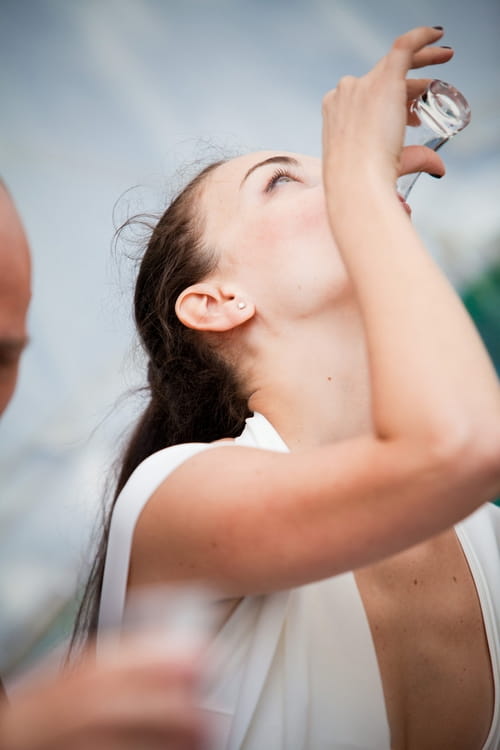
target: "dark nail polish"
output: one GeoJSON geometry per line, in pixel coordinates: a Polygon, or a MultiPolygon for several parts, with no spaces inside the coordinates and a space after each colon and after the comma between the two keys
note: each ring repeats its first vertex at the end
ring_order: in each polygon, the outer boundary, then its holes
{"type": "Polygon", "coordinates": [[[434,26],[431,28],[438,30],[443,30],[443,26],[437,25],[438,26],[434,26]]]}
{"type": "Polygon", "coordinates": [[[434,178],[438,179],[442,178],[443,175],[429,173],[430,176],[434,178]]]}

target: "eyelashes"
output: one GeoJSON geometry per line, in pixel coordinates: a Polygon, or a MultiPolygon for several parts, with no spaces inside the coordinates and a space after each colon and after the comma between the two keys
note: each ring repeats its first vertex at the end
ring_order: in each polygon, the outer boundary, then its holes
{"type": "Polygon", "coordinates": [[[283,167],[278,167],[272,174],[266,184],[264,192],[268,193],[273,190],[280,179],[285,178],[290,181],[300,181],[298,177],[289,170],[283,167]]]}

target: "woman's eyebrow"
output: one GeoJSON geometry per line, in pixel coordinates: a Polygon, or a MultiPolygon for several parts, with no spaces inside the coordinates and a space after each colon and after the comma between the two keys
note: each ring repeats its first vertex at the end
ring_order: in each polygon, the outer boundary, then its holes
{"type": "Polygon", "coordinates": [[[282,163],[297,167],[300,163],[294,158],[289,156],[283,155],[276,155],[268,158],[251,166],[243,178],[240,185],[240,189],[249,176],[258,168],[269,164],[282,163]]]}

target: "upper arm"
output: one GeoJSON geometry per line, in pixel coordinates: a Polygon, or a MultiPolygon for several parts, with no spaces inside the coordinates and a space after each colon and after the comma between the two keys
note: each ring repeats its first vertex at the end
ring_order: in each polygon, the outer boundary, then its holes
{"type": "Polygon", "coordinates": [[[442,457],[431,459],[401,442],[391,445],[367,436],[298,452],[282,453],[238,446],[219,447],[197,454],[175,469],[150,498],[137,523],[132,550],[130,585],[165,580],[207,580],[231,596],[258,593],[294,586],[360,567],[416,543],[451,525],[472,510],[463,498],[475,490],[473,472],[462,471],[442,457]]]}

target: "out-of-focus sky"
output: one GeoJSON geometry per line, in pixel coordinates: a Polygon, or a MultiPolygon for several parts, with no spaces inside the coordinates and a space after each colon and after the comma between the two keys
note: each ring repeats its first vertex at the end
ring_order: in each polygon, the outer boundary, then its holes
{"type": "Polygon", "coordinates": [[[431,250],[459,288],[479,272],[499,248],[500,144],[500,4],[494,0],[195,0],[0,0],[0,171],[15,198],[31,241],[34,263],[33,302],[30,317],[31,343],[25,355],[17,396],[0,424],[0,669],[14,666],[73,588],[76,573],[84,557],[90,529],[120,436],[138,405],[132,400],[116,401],[141,378],[133,354],[133,333],[130,317],[133,264],[125,259],[123,247],[112,253],[113,223],[138,210],[159,210],[172,190],[181,184],[184,170],[196,160],[266,147],[321,155],[321,97],[343,74],[361,75],[383,54],[395,36],[418,24],[445,26],[444,44],[453,46],[457,55],[444,69],[429,73],[455,84],[470,99],[473,123],[443,150],[449,173],[440,181],[421,176],[412,194],[415,222],[431,250]]]}

